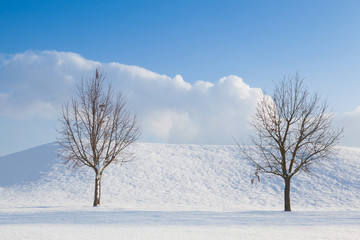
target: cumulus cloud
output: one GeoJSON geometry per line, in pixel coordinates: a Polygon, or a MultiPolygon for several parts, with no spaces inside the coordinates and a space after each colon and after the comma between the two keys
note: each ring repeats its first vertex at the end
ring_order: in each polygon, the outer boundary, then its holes
{"type": "Polygon", "coordinates": [[[29,51],[24,53],[0,58],[0,72],[1,76],[0,89],[0,94],[7,97],[0,97],[0,106],[2,110],[0,115],[17,118],[31,118],[35,116],[43,118],[54,117],[58,112],[62,102],[75,92],[76,81],[81,80],[82,76],[89,76],[99,63],[92,61],[88,61],[77,54],[51,51],[34,52],[29,51]]]}
{"type": "Polygon", "coordinates": [[[340,127],[344,127],[344,136],[341,142],[342,145],[357,147],[360,147],[360,137],[359,139],[360,133],[360,106],[359,106],[350,112],[347,112],[338,116],[336,120],[336,124],[340,127]]]}
{"type": "Polygon", "coordinates": [[[10,118],[56,118],[59,113],[62,103],[67,102],[76,91],[76,85],[84,78],[91,77],[96,67],[100,67],[116,91],[122,91],[127,97],[129,108],[138,115],[141,120],[143,128],[143,140],[176,143],[233,144],[232,137],[245,137],[248,133],[248,119],[254,111],[256,102],[261,90],[249,86],[240,77],[232,75],[223,77],[215,83],[199,81],[192,84],[185,81],[181,75],[171,77],[153,72],[144,68],[116,63],[102,63],[86,59],[75,53],[51,51],[43,51],[37,52],[29,51],[21,54],[0,57],[0,106],[1,110],[0,115],[10,118]]]}

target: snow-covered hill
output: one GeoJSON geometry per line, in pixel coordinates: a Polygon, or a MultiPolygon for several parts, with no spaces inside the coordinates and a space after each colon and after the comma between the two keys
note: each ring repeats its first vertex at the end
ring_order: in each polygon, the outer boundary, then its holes
{"type": "MultiPolygon", "coordinates": [[[[281,179],[262,175],[260,183],[250,184],[255,169],[247,162],[240,158],[237,146],[185,145],[138,143],[132,147],[137,156],[135,161],[121,165],[110,166],[104,173],[102,189],[102,206],[132,210],[150,210],[173,211],[183,210],[222,211],[283,210],[283,183],[281,179]]],[[[91,170],[74,171],[66,168],[56,157],[57,146],[53,144],[49,144],[6,156],[0,157],[0,207],[5,208],[28,207],[45,207],[70,206],[74,207],[91,206],[93,199],[94,176],[91,170]]],[[[337,157],[328,162],[313,167],[313,175],[300,174],[293,179],[291,197],[293,210],[360,210],[360,149],[341,147],[337,157]]]]}

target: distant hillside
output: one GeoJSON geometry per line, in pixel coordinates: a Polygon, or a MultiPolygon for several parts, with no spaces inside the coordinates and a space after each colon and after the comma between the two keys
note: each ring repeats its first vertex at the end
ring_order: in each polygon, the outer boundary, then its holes
{"type": "MultiPolygon", "coordinates": [[[[214,211],[283,210],[283,184],[282,179],[261,175],[261,182],[252,185],[250,181],[255,169],[247,162],[240,158],[237,146],[180,145],[140,143],[133,146],[133,150],[138,154],[135,161],[121,165],[110,166],[106,171],[103,178],[102,201],[103,206],[128,209],[151,210],[207,210],[214,211]]],[[[94,177],[92,172],[87,169],[77,172],[67,169],[56,158],[57,145],[53,144],[49,144],[6,156],[0,157],[0,203],[2,207],[55,206],[91,206],[93,198],[94,177]]],[[[328,162],[315,166],[313,175],[300,174],[293,179],[291,197],[293,210],[360,210],[360,149],[341,147],[337,157],[328,162]]]]}
{"type": "Polygon", "coordinates": [[[57,161],[57,145],[54,143],[50,144],[43,145],[23,151],[8,155],[0,157],[0,163],[2,167],[0,169],[0,187],[5,187],[18,184],[24,184],[35,181],[40,180],[41,176],[46,173],[50,171],[53,166],[57,161]]]}

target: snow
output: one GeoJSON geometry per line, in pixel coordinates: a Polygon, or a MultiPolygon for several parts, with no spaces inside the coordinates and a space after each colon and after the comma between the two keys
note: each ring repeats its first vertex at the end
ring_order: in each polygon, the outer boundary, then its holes
{"type": "Polygon", "coordinates": [[[139,143],[133,146],[136,156],[135,161],[120,165],[113,165],[105,169],[102,180],[102,207],[92,208],[94,189],[94,173],[92,169],[84,169],[77,171],[65,168],[63,164],[56,159],[57,144],[49,144],[6,156],[0,157],[0,202],[0,227],[1,239],[179,239],[262,239],[271,237],[271,239],[302,239],[360,239],[360,149],[354,148],[340,147],[337,157],[314,167],[312,176],[301,173],[292,180],[291,191],[292,213],[283,213],[283,179],[261,175],[261,183],[250,184],[256,170],[249,163],[240,158],[237,146],[185,145],[139,143]]]}

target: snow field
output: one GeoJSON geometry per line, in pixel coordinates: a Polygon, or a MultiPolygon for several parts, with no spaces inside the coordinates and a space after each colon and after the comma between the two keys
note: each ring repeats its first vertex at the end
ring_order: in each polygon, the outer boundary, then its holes
{"type": "Polygon", "coordinates": [[[258,239],[289,239],[290,235],[292,240],[296,240],[319,239],[358,240],[360,231],[353,227],[344,226],[335,226],[299,227],[295,226],[287,227],[276,226],[272,227],[248,226],[226,227],[220,227],[214,226],[210,227],[176,226],[156,227],[130,226],[120,226],[108,224],[103,226],[91,225],[67,225],[40,225],[0,226],[0,232],[3,233],[2,240],[22,240],[27,239],[46,240],[50,239],[55,240],[77,240],[100,239],[119,239],[142,240],[215,240],[224,239],[228,240],[237,239],[249,240],[258,239]]]}
{"type": "Polygon", "coordinates": [[[255,169],[249,163],[241,159],[236,146],[182,145],[138,143],[132,147],[137,156],[135,161],[121,165],[114,165],[105,170],[102,183],[102,207],[92,208],[94,181],[94,173],[86,169],[75,171],[67,169],[56,159],[57,145],[49,144],[7,156],[0,157],[0,163],[7,168],[0,170],[0,175],[4,181],[0,181],[0,239],[169,239],[288,239],[290,235],[292,239],[360,239],[360,153],[360,149],[340,147],[338,156],[313,168],[314,172],[312,176],[301,173],[292,180],[291,198],[293,213],[283,213],[283,180],[262,174],[260,183],[250,184],[255,169]]]}

